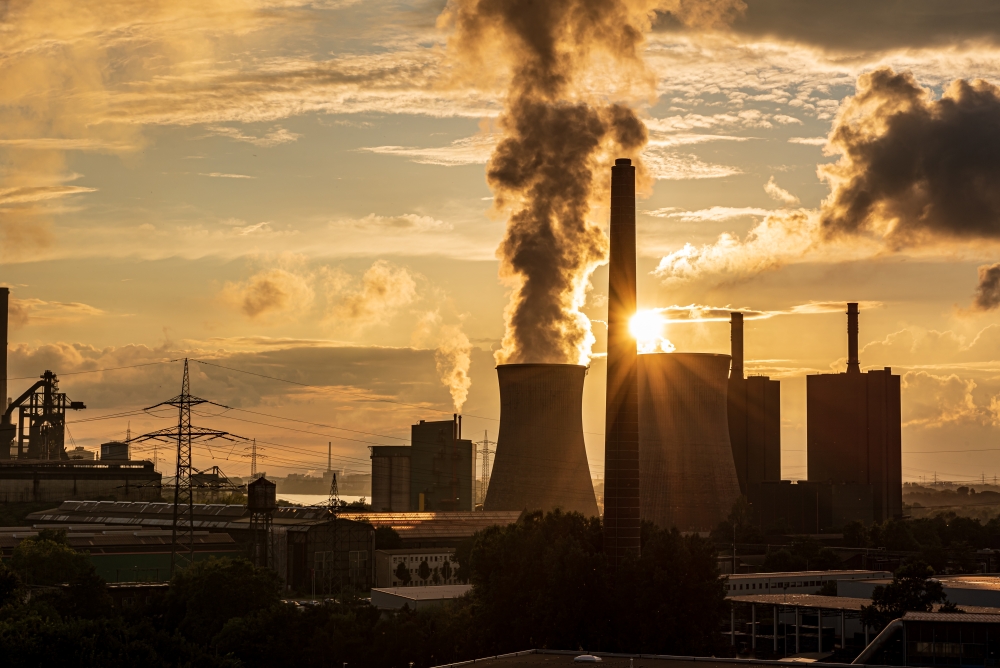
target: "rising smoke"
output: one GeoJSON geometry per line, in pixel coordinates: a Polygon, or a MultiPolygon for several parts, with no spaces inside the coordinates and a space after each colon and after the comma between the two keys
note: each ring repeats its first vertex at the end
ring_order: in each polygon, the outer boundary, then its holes
{"type": "Polygon", "coordinates": [[[984,311],[992,310],[1000,306],[1000,263],[989,265],[983,265],[978,268],[978,283],[973,303],[973,309],[984,311]]]}
{"type": "Polygon", "coordinates": [[[944,239],[1000,239],[1000,191],[995,187],[1000,179],[1000,88],[983,80],[955,80],[938,100],[911,75],[884,68],[859,76],[856,95],[845,101],[829,139],[829,146],[842,157],[836,163],[820,167],[820,174],[831,183],[832,193],[824,202],[821,222],[825,237],[847,234],[872,233],[894,248],[925,244],[944,239]]]}
{"type": "Polygon", "coordinates": [[[509,215],[506,234],[498,249],[502,276],[513,288],[506,314],[506,335],[496,357],[497,363],[588,363],[594,338],[588,318],[580,312],[593,270],[607,258],[608,242],[600,227],[587,219],[591,206],[600,203],[607,191],[608,168],[615,157],[630,156],[642,181],[647,177],[638,155],[648,139],[645,125],[623,101],[634,98],[636,90],[650,91],[652,81],[644,67],[641,54],[645,35],[657,11],[670,11],[684,24],[716,25],[743,10],[742,0],[711,2],[639,0],[451,0],[441,21],[455,30],[448,46],[454,61],[480,80],[498,60],[508,70],[504,112],[498,121],[503,135],[487,166],[487,178],[495,196],[495,209],[509,215]]]}

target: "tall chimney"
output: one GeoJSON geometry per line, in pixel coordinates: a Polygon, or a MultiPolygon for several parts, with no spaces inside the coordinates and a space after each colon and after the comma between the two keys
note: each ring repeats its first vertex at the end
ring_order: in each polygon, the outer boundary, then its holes
{"type": "Polygon", "coordinates": [[[847,303],[848,329],[848,352],[847,373],[860,373],[859,357],[858,352],[858,318],[859,314],[858,303],[847,303]]]}
{"type": "Polygon", "coordinates": [[[8,390],[7,385],[8,370],[7,365],[8,348],[9,292],[9,288],[5,287],[0,287],[0,309],[2,309],[2,314],[0,314],[0,333],[4,346],[2,358],[0,378],[0,401],[3,405],[0,409],[1,414],[7,409],[8,390]]]}
{"type": "Polygon", "coordinates": [[[640,532],[638,392],[637,344],[629,329],[630,320],[636,312],[636,235],[635,212],[635,168],[629,159],[617,159],[612,169],[608,316],[605,483],[604,518],[604,549],[612,565],[617,566],[628,554],[638,558],[640,546],[640,532]]]}
{"type": "Polygon", "coordinates": [[[744,314],[732,311],[731,316],[731,377],[742,379],[744,374],[744,314]]]}

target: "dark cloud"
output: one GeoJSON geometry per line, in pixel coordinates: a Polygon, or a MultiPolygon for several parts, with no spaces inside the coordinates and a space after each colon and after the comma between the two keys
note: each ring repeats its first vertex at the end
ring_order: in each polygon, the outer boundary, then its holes
{"type": "Polygon", "coordinates": [[[986,311],[996,309],[1000,304],[1000,263],[990,265],[983,265],[978,268],[978,283],[973,303],[974,309],[986,311]]]}
{"type": "MultiPolygon", "coordinates": [[[[839,0],[835,2],[805,2],[801,0],[746,0],[747,10],[733,22],[732,31],[755,39],[774,39],[812,45],[831,51],[873,52],[904,48],[951,47],[969,42],[997,43],[1000,24],[1000,4],[992,0],[954,0],[950,2],[935,0],[839,0]]],[[[658,17],[656,30],[679,30],[682,24],[669,12],[658,17]]]]}
{"type": "Polygon", "coordinates": [[[1000,99],[1000,88],[984,80],[955,80],[937,100],[910,75],[884,68],[859,76],[856,96],[846,99],[829,138],[829,147],[842,156],[837,163],[820,166],[820,175],[831,184],[832,193],[823,203],[821,226],[826,238],[842,234],[875,234],[896,248],[944,240],[1000,238],[1000,99]]]}

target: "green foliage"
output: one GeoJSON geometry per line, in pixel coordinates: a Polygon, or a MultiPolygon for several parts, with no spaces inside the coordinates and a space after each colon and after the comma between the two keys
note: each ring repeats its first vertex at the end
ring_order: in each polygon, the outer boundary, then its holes
{"type": "Polygon", "coordinates": [[[48,586],[64,583],[75,583],[95,571],[86,553],[79,552],[66,545],[63,537],[61,543],[41,536],[36,538],[23,540],[14,550],[10,565],[25,584],[48,586]]]}
{"type": "Polygon", "coordinates": [[[202,644],[208,644],[229,619],[257,612],[277,604],[279,597],[280,580],[274,572],[266,569],[257,569],[246,559],[211,558],[204,561],[197,561],[174,576],[165,603],[166,620],[170,627],[176,629],[187,639],[202,644]]]}
{"type": "Polygon", "coordinates": [[[767,554],[763,566],[763,572],[776,572],[810,570],[835,570],[841,568],[842,562],[831,549],[824,547],[815,539],[805,537],[794,541],[789,546],[767,554]]]}
{"type": "Polygon", "coordinates": [[[396,530],[389,526],[383,526],[375,528],[375,549],[381,550],[398,549],[402,548],[402,539],[396,530]]]}
{"type": "Polygon", "coordinates": [[[869,531],[862,522],[855,520],[844,526],[842,531],[845,545],[849,547],[863,548],[869,546],[869,531]]]}
{"type": "Polygon", "coordinates": [[[0,563],[0,607],[14,603],[18,598],[22,588],[22,583],[16,572],[3,563],[0,563]]]}
{"type": "Polygon", "coordinates": [[[404,586],[408,584],[412,579],[408,568],[406,563],[401,562],[397,567],[395,573],[396,577],[404,586]]]}
{"type": "Polygon", "coordinates": [[[429,565],[427,561],[423,560],[418,567],[417,573],[421,580],[427,580],[431,575],[431,570],[429,565]]]}
{"type": "Polygon", "coordinates": [[[441,572],[442,576],[445,580],[450,580],[453,574],[453,571],[450,560],[446,559],[444,563],[441,568],[441,572]]]}
{"type": "MultiPolygon", "coordinates": [[[[883,628],[891,621],[900,617],[908,611],[928,612],[932,610],[935,603],[947,603],[947,598],[939,581],[931,579],[936,571],[924,562],[915,562],[903,566],[894,574],[893,581],[888,585],[875,587],[871,606],[863,606],[861,612],[862,623],[876,630],[883,628]]],[[[954,606],[949,606],[949,610],[955,611],[954,606]]]]}

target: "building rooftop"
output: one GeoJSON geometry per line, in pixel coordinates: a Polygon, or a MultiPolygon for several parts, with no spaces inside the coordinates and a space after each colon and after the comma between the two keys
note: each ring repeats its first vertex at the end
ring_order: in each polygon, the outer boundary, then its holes
{"type": "Polygon", "coordinates": [[[727,575],[731,581],[737,581],[747,579],[776,578],[793,577],[804,577],[815,576],[819,579],[826,580],[834,579],[839,576],[869,576],[873,578],[884,577],[889,577],[891,580],[891,573],[887,571],[845,570],[831,570],[829,571],[810,571],[734,574],[727,575]]]}
{"type": "MultiPolygon", "coordinates": [[[[750,595],[729,596],[727,600],[736,602],[816,608],[821,608],[831,610],[860,611],[862,606],[872,605],[871,599],[834,596],[823,596],[816,594],[749,594],[750,595]]],[[[961,605],[957,607],[965,613],[1000,614],[1000,608],[961,605]]]]}
{"type": "Polygon", "coordinates": [[[904,616],[905,621],[948,622],[989,623],[996,624],[1000,624],[1000,614],[981,614],[959,613],[943,613],[907,612],[904,616]]]}
{"type": "MultiPolygon", "coordinates": [[[[10,527],[0,528],[0,554],[9,555],[20,542],[26,539],[37,537],[41,529],[66,529],[66,543],[75,549],[88,551],[92,553],[114,553],[126,550],[140,552],[161,551],[162,546],[171,546],[173,542],[171,530],[145,530],[137,527],[119,528],[108,528],[98,525],[63,527],[47,525],[30,527],[10,527]]],[[[238,549],[237,545],[229,534],[222,532],[194,531],[193,538],[196,550],[218,550],[229,551],[238,549]]]]}
{"type": "Polygon", "coordinates": [[[387,594],[414,601],[450,599],[462,596],[471,590],[472,585],[464,584],[457,585],[446,585],[415,587],[376,588],[371,591],[387,594]]]}
{"type": "MultiPolygon", "coordinates": [[[[488,666],[493,665],[499,668],[578,668],[580,664],[574,662],[575,657],[590,653],[603,659],[598,665],[602,668],[747,668],[769,666],[789,666],[789,661],[776,661],[741,659],[722,659],[711,657],[694,657],[634,654],[612,654],[599,652],[544,650],[530,650],[521,652],[491,657],[486,657],[472,661],[443,665],[435,668],[457,668],[461,666],[488,666]]],[[[844,664],[810,662],[810,666],[844,668],[844,664]]]]}
{"type": "Polygon", "coordinates": [[[375,551],[378,553],[382,553],[390,555],[408,555],[418,553],[432,553],[439,554],[445,552],[455,552],[455,547],[415,547],[413,548],[387,549],[379,549],[375,551]]]}

